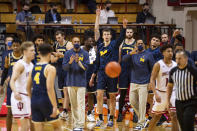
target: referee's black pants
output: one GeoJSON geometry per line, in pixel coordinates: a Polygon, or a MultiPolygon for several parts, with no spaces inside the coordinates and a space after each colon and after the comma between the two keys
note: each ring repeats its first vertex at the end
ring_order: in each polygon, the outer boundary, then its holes
{"type": "Polygon", "coordinates": [[[176,101],[176,106],[177,118],[179,122],[180,128],[181,126],[181,131],[194,131],[194,127],[195,115],[197,112],[197,99],[192,99],[190,100],[183,101],[177,100],[176,101]]]}

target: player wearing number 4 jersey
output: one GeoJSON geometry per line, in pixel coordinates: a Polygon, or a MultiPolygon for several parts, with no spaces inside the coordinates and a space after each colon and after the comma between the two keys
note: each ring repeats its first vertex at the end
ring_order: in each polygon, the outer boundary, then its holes
{"type": "Polygon", "coordinates": [[[56,68],[49,64],[49,63],[51,56],[52,49],[50,45],[48,44],[43,44],[38,47],[38,51],[40,52],[40,62],[36,63],[37,64],[33,67],[32,72],[30,72],[28,81],[27,88],[29,96],[31,96],[31,104],[32,116],[32,120],[34,124],[34,127],[36,131],[43,131],[44,123],[42,122],[47,122],[51,123],[56,131],[61,131],[61,125],[59,120],[58,119],[58,113],[57,104],[54,86],[55,79],[56,73],[56,68]],[[33,91],[32,89],[33,86],[33,91]]]}
{"type": "Polygon", "coordinates": [[[23,55],[23,59],[20,60],[16,62],[13,68],[13,71],[10,83],[11,89],[12,89],[11,100],[12,113],[14,118],[20,118],[21,126],[21,131],[28,131],[30,127],[30,122],[28,118],[29,118],[31,114],[30,101],[30,97],[28,96],[26,86],[27,88],[27,81],[29,73],[32,69],[33,68],[33,64],[30,62],[34,59],[35,53],[35,51],[33,43],[28,41],[23,43],[22,42],[21,48],[23,55]]]}
{"type": "MultiPolygon", "coordinates": [[[[175,63],[172,59],[173,55],[173,47],[170,45],[165,45],[161,47],[161,51],[164,57],[164,59],[160,60],[154,65],[151,77],[151,82],[150,82],[152,89],[154,93],[154,102],[152,110],[153,117],[151,121],[150,122],[149,129],[147,130],[152,131],[156,125],[162,114],[166,113],[167,109],[166,110],[167,104],[167,86],[169,75],[170,70],[176,66],[177,66],[176,61],[175,63]],[[156,87],[155,84],[155,80],[156,82],[156,87]]],[[[175,93],[176,87],[173,87],[173,92],[171,98],[171,107],[169,111],[172,122],[172,131],[177,131],[178,129],[178,125],[176,115],[174,111],[176,111],[175,108],[175,93]]]]}

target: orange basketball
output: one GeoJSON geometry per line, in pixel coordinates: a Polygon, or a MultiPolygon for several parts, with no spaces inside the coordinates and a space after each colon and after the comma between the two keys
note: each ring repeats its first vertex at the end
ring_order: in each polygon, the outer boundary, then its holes
{"type": "Polygon", "coordinates": [[[119,63],[117,62],[114,61],[110,62],[106,65],[105,70],[105,72],[107,75],[108,76],[111,78],[115,78],[119,76],[121,71],[121,67],[119,63]]]}

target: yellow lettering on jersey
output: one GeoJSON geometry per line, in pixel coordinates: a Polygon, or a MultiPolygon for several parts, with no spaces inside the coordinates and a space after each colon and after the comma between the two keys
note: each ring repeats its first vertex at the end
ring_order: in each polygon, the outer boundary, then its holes
{"type": "Polygon", "coordinates": [[[37,62],[40,62],[40,59],[37,59],[37,62]]]}
{"type": "Polygon", "coordinates": [[[109,51],[107,50],[103,50],[105,51],[100,51],[100,56],[106,55],[105,54],[109,51]]]}
{"type": "Polygon", "coordinates": [[[84,58],[83,57],[79,57],[79,61],[83,61],[84,58]]]}
{"type": "Polygon", "coordinates": [[[58,52],[65,52],[67,50],[65,49],[57,49],[58,52]]]}
{"type": "Polygon", "coordinates": [[[145,61],[144,56],[141,58],[140,57],[140,61],[143,62],[145,61]]]}
{"type": "Polygon", "coordinates": [[[37,66],[36,68],[35,66],[35,71],[41,71],[42,67],[43,66],[37,66]]]}
{"type": "Polygon", "coordinates": [[[34,75],[34,80],[36,84],[40,84],[40,80],[39,75],[40,77],[40,72],[37,72],[35,76],[34,75]]]}
{"type": "Polygon", "coordinates": [[[14,66],[15,62],[11,62],[11,66],[14,66]]]}
{"type": "Polygon", "coordinates": [[[133,50],[133,48],[131,47],[124,47],[121,49],[133,50]]]}
{"type": "Polygon", "coordinates": [[[40,56],[39,55],[37,56],[36,57],[37,62],[41,61],[40,60],[40,56]]]}

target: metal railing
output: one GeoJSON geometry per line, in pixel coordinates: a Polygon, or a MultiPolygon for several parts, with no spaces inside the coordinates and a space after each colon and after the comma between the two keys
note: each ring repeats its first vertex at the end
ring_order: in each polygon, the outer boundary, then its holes
{"type": "MultiPolygon", "coordinates": [[[[92,30],[93,33],[94,29],[94,24],[32,24],[26,25],[28,24],[22,24],[23,27],[24,25],[26,29],[27,39],[30,40],[32,39],[33,34],[43,34],[47,40],[51,41],[55,40],[55,39],[54,35],[57,30],[61,30],[62,31],[66,34],[66,38],[70,40],[73,36],[77,36],[81,38],[81,40],[82,40],[87,29],[88,30],[92,30]]],[[[170,38],[175,29],[179,29],[182,30],[182,28],[176,28],[176,26],[177,25],[167,24],[128,24],[128,27],[132,27],[135,33],[134,36],[137,39],[143,39],[146,44],[150,44],[149,43],[151,36],[151,35],[156,34],[160,35],[164,33],[168,34],[170,38]]],[[[101,29],[106,28],[111,28],[112,30],[112,34],[113,38],[117,38],[115,37],[119,34],[122,27],[122,25],[120,24],[111,25],[107,24],[108,25],[100,25],[101,29]]]]}

